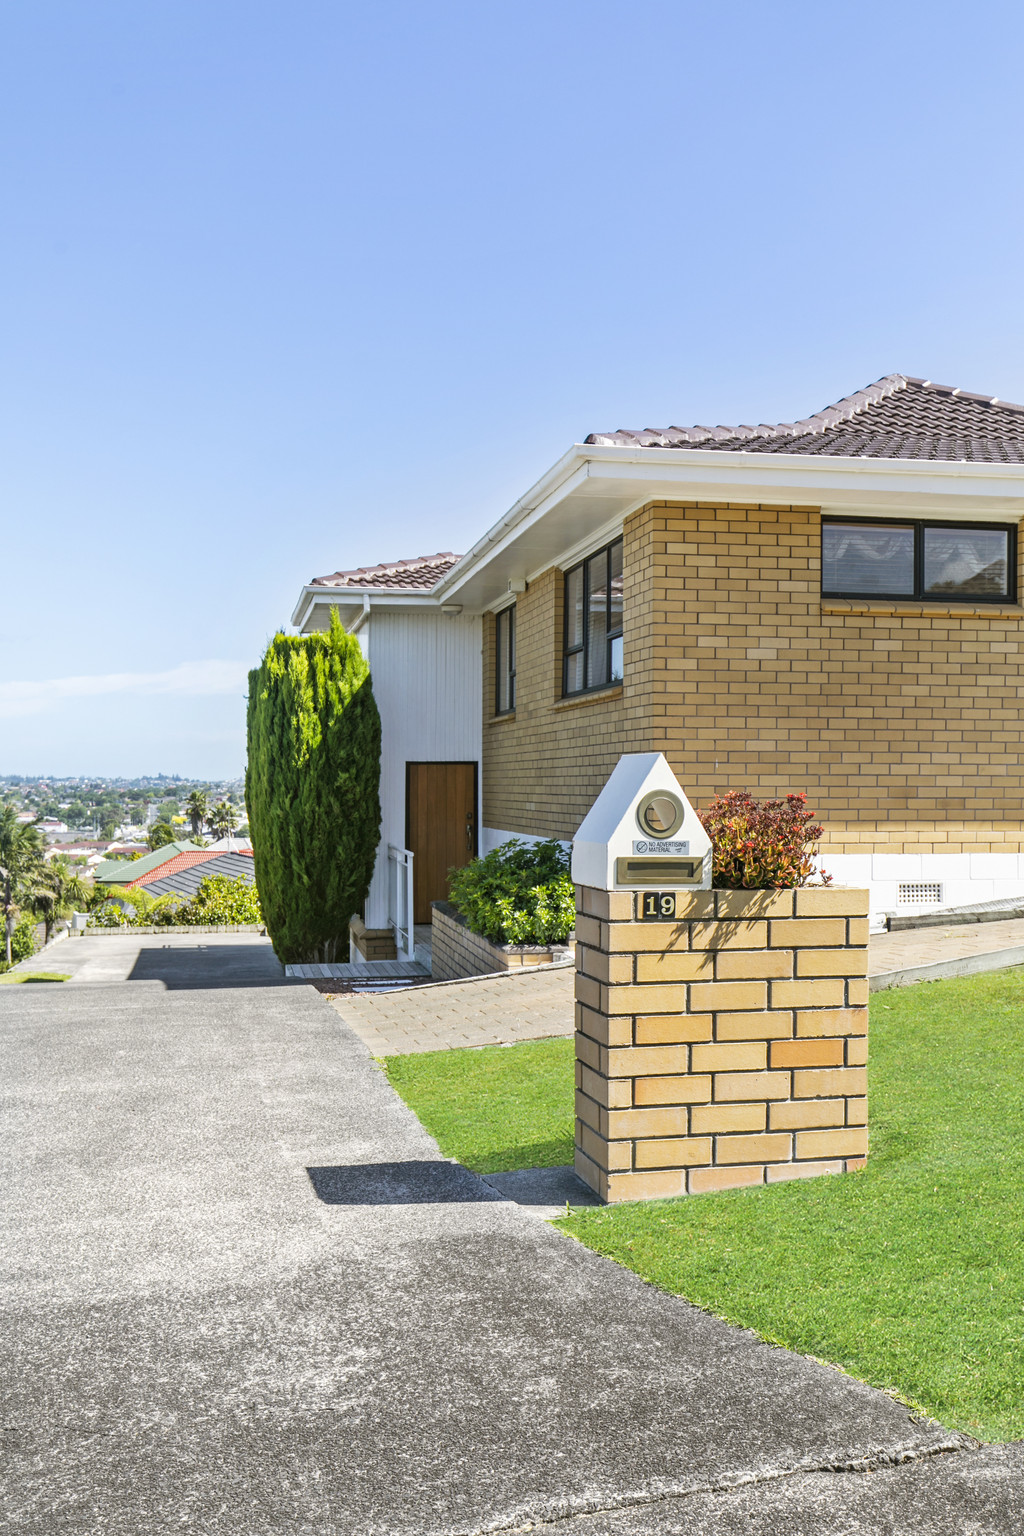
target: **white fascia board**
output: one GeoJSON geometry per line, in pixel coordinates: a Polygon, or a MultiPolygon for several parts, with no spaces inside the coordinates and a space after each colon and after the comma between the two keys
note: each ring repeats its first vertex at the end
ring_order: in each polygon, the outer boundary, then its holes
{"type": "Polygon", "coordinates": [[[848,458],[750,452],[652,448],[638,450],[596,446],[588,448],[590,476],[594,479],[646,484],[649,499],[664,488],[678,495],[683,487],[690,493],[687,499],[703,499],[702,488],[740,500],[822,505],[834,499],[842,503],[893,501],[904,505],[932,498],[1004,502],[1007,508],[1024,510],[1024,465],[869,458],[848,458]]]}

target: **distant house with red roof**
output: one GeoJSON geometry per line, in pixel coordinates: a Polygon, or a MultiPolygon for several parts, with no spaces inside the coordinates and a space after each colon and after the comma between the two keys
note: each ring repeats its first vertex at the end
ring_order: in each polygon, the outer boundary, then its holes
{"type": "Polygon", "coordinates": [[[223,875],[252,884],[255,878],[252,848],[236,848],[226,851],[217,847],[199,848],[192,844],[171,843],[139,860],[129,862],[108,861],[96,872],[96,884],[129,889],[141,889],[153,897],[174,894],[187,899],[196,893],[202,880],[208,876],[223,875]]]}
{"type": "Polygon", "coordinates": [[[208,849],[197,852],[186,852],[131,883],[130,888],[141,888],[154,897],[173,894],[188,898],[196,894],[203,879],[221,875],[251,885],[255,882],[254,860],[251,849],[224,852],[208,849]]]}

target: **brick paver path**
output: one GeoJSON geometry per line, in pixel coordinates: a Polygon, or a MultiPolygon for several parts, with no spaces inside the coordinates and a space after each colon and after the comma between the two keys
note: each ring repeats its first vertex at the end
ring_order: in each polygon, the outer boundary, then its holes
{"type": "Polygon", "coordinates": [[[331,998],[334,1007],[377,1056],[461,1047],[509,1044],[528,1039],[571,1035],[574,1031],[574,967],[560,966],[519,973],[509,973],[389,992],[344,995],[331,998]]]}
{"type": "Polygon", "coordinates": [[[979,955],[1024,948],[1024,920],[1017,919],[1001,922],[988,922],[909,930],[872,936],[869,942],[869,976],[979,955]]]}
{"type": "MultiPolygon", "coordinates": [[[[508,1044],[527,1039],[572,1035],[574,1028],[574,968],[565,966],[385,992],[332,997],[333,1005],[376,1056],[465,1047],[508,1044]]],[[[871,976],[983,954],[1007,951],[1007,965],[1024,960],[1024,919],[907,931],[873,936],[869,942],[869,972],[871,976]],[[1014,948],[1023,954],[1009,957],[1014,948]]]]}

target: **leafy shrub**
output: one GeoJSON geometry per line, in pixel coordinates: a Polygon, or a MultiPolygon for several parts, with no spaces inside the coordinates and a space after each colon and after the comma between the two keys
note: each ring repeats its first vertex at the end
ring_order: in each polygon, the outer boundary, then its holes
{"type": "Polygon", "coordinates": [[[190,900],[174,893],[166,893],[155,899],[142,888],[111,887],[105,891],[91,912],[90,926],[113,928],[148,926],[214,926],[232,924],[259,924],[263,921],[255,885],[241,877],[214,875],[203,878],[197,892],[190,900]]]}
{"type": "Polygon", "coordinates": [[[146,919],[147,924],[155,926],[175,926],[180,922],[179,913],[185,901],[184,897],[174,892],[166,893],[155,899],[146,919]]]}
{"type": "MultiPolygon", "coordinates": [[[[813,862],[824,827],[813,823],[814,813],[806,808],[806,794],[788,794],[784,800],[755,801],[748,792],[737,790],[718,797],[698,815],[712,842],[712,882],[715,887],[750,889],[791,888],[806,885],[816,873],[813,862]]],[[[830,884],[832,877],[821,872],[820,883],[830,884]]]]}
{"type": "MultiPolygon", "coordinates": [[[[11,966],[30,957],[36,952],[36,925],[34,919],[26,914],[18,919],[11,937],[11,966]]],[[[9,969],[3,955],[3,948],[0,946],[0,974],[9,969]]]]}
{"type": "Polygon", "coordinates": [[[90,927],[116,928],[127,927],[147,921],[143,915],[152,904],[152,898],[148,898],[143,891],[119,886],[99,886],[94,896],[89,921],[90,927]]]}
{"type": "Polygon", "coordinates": [[[111,901],[94,910],[89,919],[88,927],[113,928],[128,927],[133,925],[135,921],[134,913],[121,907],[115,902],[111,901]]]}
{"type": "Polygon", "coordinates": [[[169,921],[185,925],[255,924],[263,921],[256,885],[241,878],[219,874],[203,878],[196,894],[184,905],[177,907],[169,921]]]}
{"type": "Polygon", "coordinates": [[[575,901],[567,854],[559,842],[550,839],[530,846],[517,839],[512,839],[464,867],[449,872],[450,897],[457,911],[465,918],[469,929],[496,943],[545,944],[564,942],[575,925],[575,901]]]}

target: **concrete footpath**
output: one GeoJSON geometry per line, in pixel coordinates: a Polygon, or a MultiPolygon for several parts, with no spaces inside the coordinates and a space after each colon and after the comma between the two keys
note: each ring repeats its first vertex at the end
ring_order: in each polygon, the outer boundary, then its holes
{"type": "Polygon", "coordinates": [[[833,1370],[766,1344],[650,1287],[588,1251],[440,1155],[354,1034],[311,987],[175,987],[153,978],[106,984],[0,988],[0,1048],[3,1060],[3,1439],[2,1529],[34,1536],[138,1536],[183,1529],[224,1536],[434,1536],[547,1528],[567,1536],[678,1533],[1016,1533],[1024,1523],[1023,1448],[981,1449],[833,1370]]]}

